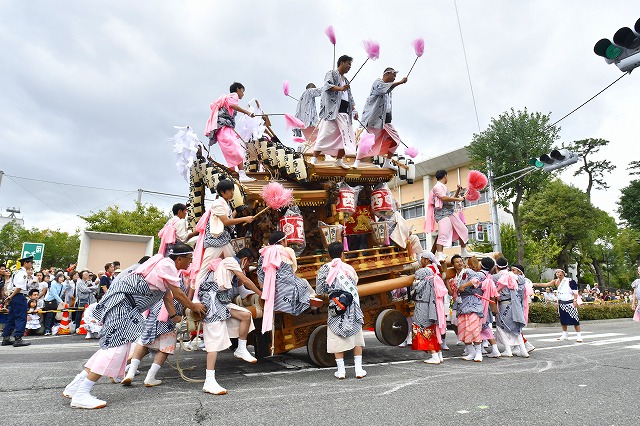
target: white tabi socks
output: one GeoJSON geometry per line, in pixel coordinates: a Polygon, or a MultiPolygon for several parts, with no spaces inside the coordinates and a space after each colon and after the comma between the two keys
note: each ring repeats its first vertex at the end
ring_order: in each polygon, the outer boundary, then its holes
{"type": "Polygon", "coordinates": [[[492,358],[497,358],[501,356],[501,353],[499,352],[497,343],[492,345],[492,350],[487,356],[487,357],[492,358]]]}
{"type": "Polygon", "coordinates": [[[451,349],[447,346],[445,338],[446,336],[446,334],[441,336],[442,340],[441,346],[441,350],[447,351],[451,349]]]}
{"type": "Polygon", "coordinates": [[[338,371],[334,372],[334,376],[339,379],[344,379],[346,374],[345,367],[344,358],[338,359],[337,357],[336,360],[337,370],[338,371]]]}
{"type": "Polygon", "coordinates": [[[141,360],[135,359],[131,359],[130,364],[124,379],[122,380],[121,384],[127,386],[131,385],[134,378],[139,365],[140,365],[141,360]]]}
{"type": "Polygon", "coordinates": [[[367,373],[362,367],[362,357],[361,355],[359,356],[354,356],[355,370],[355,374],[356,378],[360,379],[365,377],[367,373]]]}
{"type": "Polygon", "coordinates": [[[424,363],[431,364],[440,364],[441,360],[440,359],[440,355],[439,357],[438,352],[433,352],[431,358],[424,360],[424,363]]]}
{"type": "Polygon", "coordinates": [[[227,390],[218,384],[215,378],[215,370],[206,370],[206,378],[205,382],[203,386],[203,392],[210,393],[216,395],[222,395],[227,393],[227,390]]]}
{"type": "Polygon", "coordinates": [[[239,180],[241,182],[248,182],[255,181],[255,179],[247,176],[246,171],[244,170],[238,170],[239,180]]]}
{"type": "Polygon", "coordinates": [[[144,385],[147,387],[159,386],[158,385],[162,384],[162,380],[156,379],[156,374],[159,370],[161,367],[161,365],[154,363],[153,363],[150,368],[144,381],[144,385]]]}
{"type": "Polygon", "coordinates": [[[476,352],[475,348],[473,344],[467,344],[465,350],[468,354],[467,355],[462,357],[463,360],[470,361],[474,360],[475,356],[476,356],[476,352]]]}
{"type": "Polygon", "coordinates": [[[576,342],[583,342],[582,335],[581,337],[581,332],[577,332],[576,335],[576,342]]]}
{"type": "Polygon", "coordinates": [[[73,408],[94,409],[102,408],[106,406],[106,401],[100,400],[91,395],[91,391],[95,383],[87,378],[84,378],[80,383],[77,390],[73,396],[71,402],[70,406],[73,408]]]}
{"type": "Polygon", "coordinates": [[[482,362],[483,359],[482,354],[482,343],[480,343],[474,345],[475,353],[474,362],[482,362]]]}
{"type": "Polygon", "coordinates": [[[561,335],[557,340],[566,340],[570,339],[568,337],[568,333],[567,331],[563,331],[561,335]]]}
{"type": "Polygon", "coordinates": [[[247,348],[247,340],[238,339],[238,347],[234,352],[234,356],[243,360],[249,363],[256,363],[257,359],[251,355],[247,348]]]}
{"type": "Polygon", "coordinates": [[[68,384],[63,391],[62,395],[67,398],[72,398],[76,392],[79,386],[83,379],[87,378],[87,372],[83,369],[80,373],[76,375],[73,381],[68,384]]]}

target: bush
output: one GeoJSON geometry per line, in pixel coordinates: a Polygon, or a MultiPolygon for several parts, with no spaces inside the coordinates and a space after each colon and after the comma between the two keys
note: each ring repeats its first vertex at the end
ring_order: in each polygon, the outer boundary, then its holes
{"type": "MultiPolygon", "coordinates": [[[[578,309],[580,320],[596,320],[625,318],[632,318],[634,313],[629,304],[625,303],[601,303],[597,304],[583,304],[578,309]]],[[[531,303],[529,306],[529,322],[534,323],[555,323],[560,322],[557,305],[549,303],[531,303]]]]}

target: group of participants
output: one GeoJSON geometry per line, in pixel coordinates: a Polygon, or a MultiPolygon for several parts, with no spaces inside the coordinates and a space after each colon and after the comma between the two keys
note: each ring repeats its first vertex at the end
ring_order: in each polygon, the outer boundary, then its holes
{"type": "Polygon", "coordinates": [[[202,391],[216,395],[226,394],[227,390],[218,383],[215,376],[217,353],[231,347],[231,338],[238,338],[238,347],[233,353],[236,358],[249,363],[257,361],[247,348],[247,335],[255,329],[251,311],[232,302],[235,297],[254,293],[264,299],[263,332],[272,331],[273,312],[278,311],[298,315],[310,309],[310,298],[323,293],[351,296],[344,312],[328,317],[327,351],[334,353],[338,366],[336,377],[345,378],[344,351],[354,349],[356,378],[364,378],[367,372],[362,368],[363,316],[356,288],[358,277],[354,269],[342,261],[343,247],[341,243],[332,243],[328,248],[331,261],[319,269],[315,292],[307,281],[296,276],[296,255],[286,244],[285,234],[280,231],[273,232],[268,245],[262,248],[258,256],[247,247],[235,254],[230,244],[231,226],[252,222],[253,216],[235,218],[227,202],[233,198],[234,183],[224,179],[217,186],[218,198],[197,224],[198,238],[195,249],[179,240],[182,209],[178,208],[177,220],[170,220],[161,232],[162,251],[144,262],[130,266],[114,280],[106,294],[93,310],[92,317],[101,323],[100,348],[86,363],[84,367],[65,388],[62,395],[71,399],[70,405],[75,408],[94,409],[105,407],[107,403],[91,394],[92,388],[103,375],[126,386],[132,383],[141,360],[150,350],[156,352],[143,384],[150,387],[161,385],[163,381],[156,378],[156,374],[177,345],[177,333],[175,325],[181,322],[187,308],[201,319],[206,360],[206,377],[202,391]],[[258,260],[258,287],[248,276],[249,266],[258,260]]]}
{"type": "MultiPolygon", "coordinates": [[[[336,68],[327,72],[322,87],[318,89],[313,83],[309,83],[299,99],[295,115],[306,127],[294,130],[296,134],[305,138],[305,146],[312,154],[310,163],[315,164],[320,153],[336,158],[334,166],[347,169],[359,166],[361,160],[375,156],[381,156],[385,158],[382,168],[398,169],[390,160],[402,141],[392,124],[392,92],[397,86],[408,82],[406,77],[396,81],[397,71],[390,67],[384,70],[382,76],[374,81],[365,104],[361,122],[351,90],[350,83],[346,75],[351,69],[353,58],[347,55],[341,55],[338,60],[336,68]],[[364,152],[357,149],[353,120],[358,121],[366,132],[373,134],[374,144],[370,151],[364,152]],[[350,165],[343,161],[345,155],[355,157],[355,162],[350,165]],[[320,97],[320,107],[318,113],[316,107],[316,97],[320,97]]],[[[242,139],[235,129],[237,113],[242,113],[250,117],[256,117],[255,111],[239,106],[239,101],[245,96],[245,86],[235,81],[229,88],[229,94],[220,97],[210,105],[211,112],[205,127],[205,134],[209,139],[211,144],[217,143],[230,170],[237,168],[240,182],[254,181],[244,171],[245,145],[242,139]]]]}

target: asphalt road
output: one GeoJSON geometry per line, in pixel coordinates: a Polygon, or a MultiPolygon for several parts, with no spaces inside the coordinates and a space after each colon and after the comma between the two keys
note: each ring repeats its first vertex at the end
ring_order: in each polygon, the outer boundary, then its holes
{"type": "MultiPolygon", "coordinates": [[[[230,424],[267,425],[305,424],[342,425],[351,420],[355,425],[369,424],[512,425],[627,425],[636,424],[639,385],[640,325],[630,320],[612,320],[583,324],[584,343],[578,345],[572,332],[570,341],[556,342],[560,327],[531,327],[524,332],[536,347],[530,358],[486,359],[481,364],[459,360],[463,348],[456,345],[453,333],[447,338],[451,351],[445,353],[445,363],[436,366],[423,364],[424,354],[410,349],[384,346],[367,332],[364,356],[367,378],[354,379],[352,359],[347,358],[347,380],[339,381],[333,377],[333,369],[314,368],[303,349],[250,365],[234,359],[230,351],[220,353],[216,373],[219,383],[228,389],[228,395],[216,396],[202,393],[202,384],[184,382],[172,367],[165,364],[157,376],[165,381],[160,387],[146,388],[141,384],[151,359],[144,359],[133,387],[126,388],[103,379],[94,387],[94,394],[109,403],[101,410],[74,410],[60,393],[98,346],[96,341],[85,341],[81,336],[32,337],[32,346],[22,348],[0,347],[0,404],[2,425],[77,424],[230,424]]],[[[182,353],[182,367],[195,366],[187,374],[196,379],[204,379],[205,352],[182,353]]]]}

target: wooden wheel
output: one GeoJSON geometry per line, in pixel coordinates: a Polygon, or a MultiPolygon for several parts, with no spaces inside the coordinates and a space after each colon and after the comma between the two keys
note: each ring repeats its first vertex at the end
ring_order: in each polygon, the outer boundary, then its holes
{"type": "Polygon", "coordinates": [[[405,341],[408,333],[408,324],[405,316],[399,311],[395,309],[385,309],[377,316],[375,326],[375,334],[377,338],[381,343],[392,346],[396,346],[405,341]]]}
{"type": "Polygon", "coordinates": [[[307,343],[307,351],[309,356],[314,364],[321,367],[329,367],[336,366],[334,354],[327,353],[327,325],[322,325],[315,328],[309,336],[307,343]]]}

